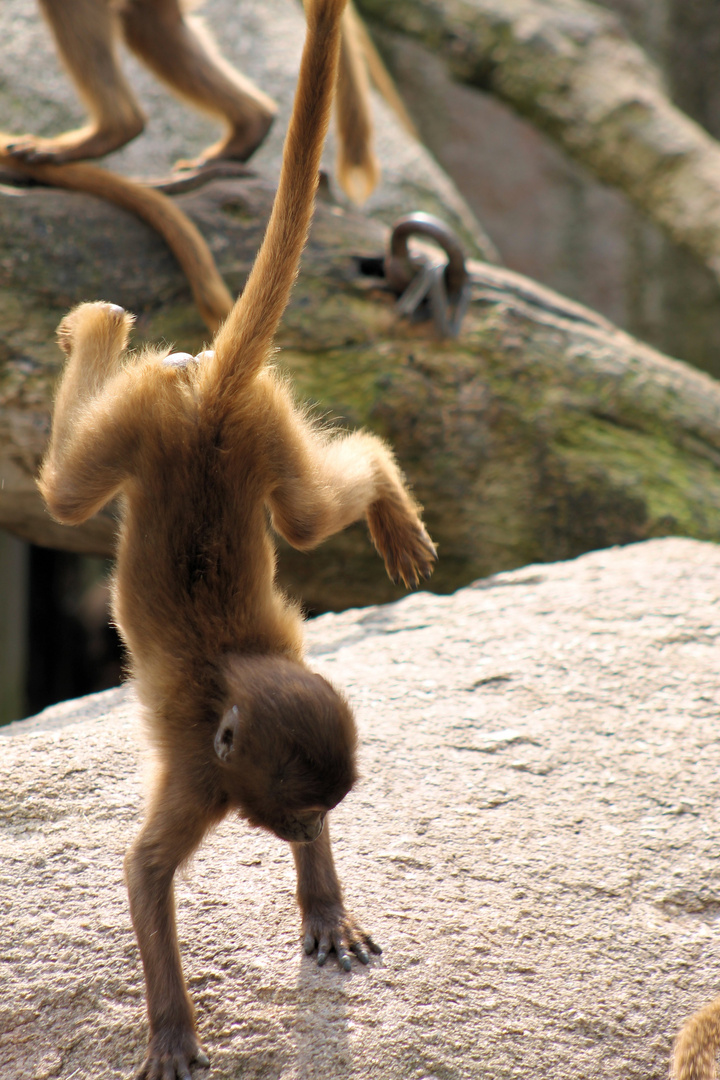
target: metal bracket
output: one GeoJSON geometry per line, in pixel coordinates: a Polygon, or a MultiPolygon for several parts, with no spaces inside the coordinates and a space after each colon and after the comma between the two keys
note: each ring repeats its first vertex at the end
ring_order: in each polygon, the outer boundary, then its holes
{"type": "Polygon", "coordinates": [[[385,276],[391,288],[400,295],[396,306],[400,313],[409,316],[417,313],[425,301],[439,337],[457,337],[470,300],[471,280],[465,265],[465,255],[458,239],[442,221],[427,213],[417,212],[403,217],[394,224],[384,264],[385,276]],[[431,240],[443,250],[446,256],[445,260],[432,259],[427,256],[409,252],[408,241],[413,235],[431,240]]]}

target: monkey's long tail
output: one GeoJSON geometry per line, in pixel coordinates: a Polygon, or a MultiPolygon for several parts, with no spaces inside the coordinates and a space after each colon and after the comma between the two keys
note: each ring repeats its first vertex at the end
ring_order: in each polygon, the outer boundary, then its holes
{"type": "MultiPolygon", "coordinates": [[[[201,315],[211,331],[215,331],[232,309],[233,299],[224,283],[205,240],[192,222],[167,196],[137,182],[95,166],[83,163],[49,164],[26,162],[15,158],[0,148],[0,165],[49,185],[94,195],[127,209],[146,222],[163,237],[186,275],[201,315]]],[[[10,137],[0,133],[0,143],[9,141],[10,137]]]]}
{"type": "Polygon", "coordinates": [[[713,1080],[717,1077],[716,1058],[720,1044],[720,997],[716,999],[693,1015],[683,1026],[677,1038],[673,1054],[671,1073],[672,1080],[713,1080]]]}
{"type": "Polygon", "coordinates": [[[373,149],[373,126],[370,102],[367,56],[365,52],[365,39],[362,35],[363,27],[349,0],[343,16],[338,78],[335,105],[338,149],[336,167],[338,181],[345,192],[355,203],[362,204],[376,187],[380,176],[380,168],[373,149]]]}
{"type": "Polygon", "coordinates": [[[253,378],[266,362],[279,323],[288,301],[312,219],[322,151],[329,120],[336,80],[340,43],[340,23],[346,0],[306,0],[307,32],[291,119],[285,142],[279,184],[265,236],[244,290],[214,341],[215,359],[203,365],[203,382],[208,390],[230,401],[253,378]]]}

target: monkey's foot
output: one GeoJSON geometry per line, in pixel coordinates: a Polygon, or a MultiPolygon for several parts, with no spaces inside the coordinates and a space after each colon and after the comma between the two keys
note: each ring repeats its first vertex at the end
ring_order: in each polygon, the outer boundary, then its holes
{"type": "Polygon", "coordinates": [[[274,113],[262,111],[254,119],[241,128],[234,129],[229,135],[208,147],[196,159],[183,159],[176,161],[174,168],[180,170],[201,168],[205,165],[216,161],[229,160],[246,162],[264,141],[274,120],[274,113]]]}
{"type": "Polygon", "coordinates": [[[347,972],[351,969],[351,961],[350,952],[354,954],[361,963],[368,964],[371,954],[380,955],[383,950],[358,925],[352,916],[341,905],[321,914],[308,913],[303,920],[303,950],[309,956],[317,949],[317,959],[318,967],[324,965],[330,952],[335,951],[340,966],[347,972]]]}
{"type": "Polygon", "coordinates": [[[99,158],[123,146],[141,133],[144,127],[144,120],[140,114],[111,127],[99,128],[91,125],[61,134],[54,138],[46,138],[30,135],[22,135],[10,140],[5,144],[4,149],[7,154],[20,160],[38,164],[47,163],[55,164],[74,161],[99,158]]]}
{"type": "Polygon", "coordinates": [[[412,589],[417,587],[421,579],[429,579],[432,574],[437,556],[436,549],[419,517],[399,510],[387,501],[382,500],[373,504],[366,513],[371,536],[377,550],[384,560],[388,575],[395,585],[402,581],[406,588],[412,589]]]}
{"type": "Polygon", "coordinates": [[[151,1038],[144,1062],[135,1075],[135,1080],[192,1080],[190,1066],[193,1062],[201,1068],[209,1067],[210,1062],[197,1040],[194,1032],[190,1029],[181,1031],[173,1030],[160,1030],[151,1038]]]}

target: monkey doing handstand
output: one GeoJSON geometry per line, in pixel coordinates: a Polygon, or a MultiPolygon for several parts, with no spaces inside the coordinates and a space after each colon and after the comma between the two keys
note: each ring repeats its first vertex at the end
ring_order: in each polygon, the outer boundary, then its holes
{"type": "Polygon", "coordinates": [[[125,354],[132,317],[110,303],[81,304],[61,322],[58,339],[69,358],[57,396],[50,445],[38,482],[53,516],[68,524],[81,523],[119,494],[123,509],[113,596],[114,616],[130,652],[133,673],[159,764],[143,827],[125,861],[130,903],[146,978],[151,1043],[139,1077],[188,1079],[192,1060],[204,1061],[181,968],[174,916],[173,876],[211,827],[231,810],[291,843],[296,866],[305,951],[317,950],[320,964],[333,948],[346,969],[352,952],[364,963],[377,948],[346,910],[333,861],[325,816],[349,791],[355,779],[356,731],[352,714],[341,694],[303,665],[301,615],[275,586],[275,554],[267,526],[268,510],[275,530],[299,549],[308,549],[363,515],[391,577],[411,586],[431,573],[436,552],[387,446],[367,432],[331,436],[314,428],[293,404],[286,384],[268,364],[275,332],[290,293],[310,222],[336,73],[343,0],[307,0],[308,32],[276,199],[263,244],[242,295],[208,351],[196,358],[155,350],[125,354]]]}

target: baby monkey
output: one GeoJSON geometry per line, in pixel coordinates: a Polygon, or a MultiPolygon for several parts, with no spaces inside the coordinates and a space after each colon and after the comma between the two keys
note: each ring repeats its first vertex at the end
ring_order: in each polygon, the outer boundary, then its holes
{"type": "Polygon", "coordinates": [[[275,552],[267,524],[302,551],[364,516],[391,578],[412,587],[431,573],[436,553],[389,448],[369,433],[331,435],[319,429],[294,405],[287,385],[270,364],[274,335],[290,294],[312,215],[322,147],[333,97],[344,0],[306,0],[307,36],[277,194],[267,231],[245,289],[208,350],[195,357],[152,348],[133,355],[125,352],[133,318],[109,303],[81,304],[61,322],[58,339],[68,358],[56,399],[51,439],[38,484],[55,519],[80,524],[118,495],[122,508],[113,596],[114,617],[128,649],[137,690],[158,760],[142,831],[125,858],[130,905],[146,979],[151,1042],[138,1076],[146,1080],[189,1080],[191,1062],[208,1063],[197,1038],[192,1006],[182,974],[174,917],[173,877],[211,828],[230,811],[290,842],[296,866],[304,948],[323,964],[332,949],[346,970],[353,952],[363,964],[378,948],[347,911],[333,861],[326,815],[348,793],[356,778],[356,728],[351,710],[339,692],[302,663],[302,616],[275,584],[275,552]]]}
{"type": "Polygon", "coordinates": [[[717,998],[688,1019],[683,1026],[676,1040],[671,1065],[671,1080],[717,1080],[717,1056],[720,1045],[720,998],[717,998]]]}

